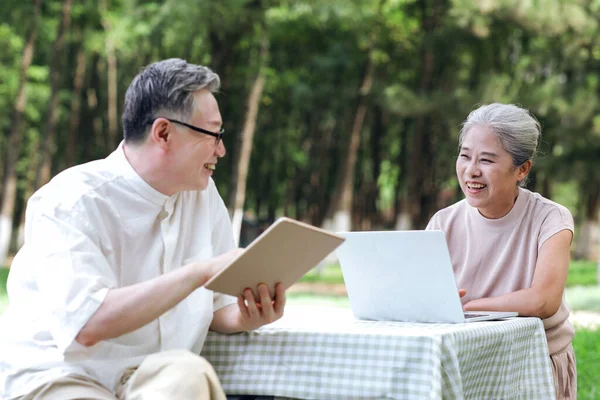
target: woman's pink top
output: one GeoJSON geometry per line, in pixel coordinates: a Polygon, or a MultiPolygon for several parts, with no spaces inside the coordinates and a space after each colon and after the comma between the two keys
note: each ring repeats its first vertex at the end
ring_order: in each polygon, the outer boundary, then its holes
{"type": "MultiPolygon", "coordinates": [[[[567,208],[545,198],[540,195],[521,188],[514,206],[507,215],[499,219],[488,219],[482,216],[477,209],[471,206],[464,200],[437,212],[430,221],[426,229],[445,231],[458,288],[467,289],[467,294],[463,299],[463,304],[474,299],[498,296],[531,287],[539,251],[547,239],[564,229],[574,232],[573,217],[567,208]]],[[[572,341],[575,332],[568,320],[569,310],[565,302],[564,295],[557,313],[543,320],[550,354],[561,353],[572,341]]]]}

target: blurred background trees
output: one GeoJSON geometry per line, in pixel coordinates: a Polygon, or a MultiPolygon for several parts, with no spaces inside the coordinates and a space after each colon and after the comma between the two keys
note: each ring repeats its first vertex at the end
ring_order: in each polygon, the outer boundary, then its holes
{"type": "MultiPolygon", "coordinates": [[[[107,156],[121,140],[120,117],[126,87],[142,66],[164,58],[177,57],[213,68],[222,78],[223,86],[218,98],[224,119],[228,154],[215,172],[215,181],[238,226],[261,228],[282,214],[331,229],[422,229],[435,211],[461,198],[454,171],[459,125],[476,105],[492,102],[516,103],[531,110],[543,125],[543,141],[528,187],[569,207],[577,220],[575,256],[590,259],[598,258],[600,187],[600,0],[296,0],[170,0],[164,1],[142,0],[2,0],[0,19],[0,188],[0,259],[19,248],[25,204],[31,193],[60,171],[73,165],[107,156]]],[[[242,233],[241,244],[253,236],[242,233]]]]}

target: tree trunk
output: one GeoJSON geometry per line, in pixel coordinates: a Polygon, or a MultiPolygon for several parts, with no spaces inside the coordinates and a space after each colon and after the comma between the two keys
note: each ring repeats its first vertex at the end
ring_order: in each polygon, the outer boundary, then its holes
{"type": "Polygon", "coordinates": [[[381,163],[381,146],[383,135],[384,126],[383,119],[383,109],[379,106],[374,106],[374,117],[373,126],[371,130],[371,148],[370,153],[371,171],[372,173],[368,182],[365,182],[365,189],[363,193],[365,193],[365,217],[362,222],[363,226],[362,230],[369,229],[373,229],[373,225],[379,230],[383,219],[379,212],[378,207],[379,190],[378,181],[380,173],[381,163]]]}
{"type": "Polygon", "coordinates": [[[395,222],[394,226],[396,230],[408,230],[412,229],[412,225],[410,215],[408,211],[408,200],[407,185],[410,178],[409,170],[408,137],[409,124],[404,124],[402,131],[400,133],[401,137],[400,150],[398,162],[401,167],[396,186],[396,197],[394,207],[395,222]]]}
{"type": "Polygon", "coordinates": [[[20,78],[17,99],[15,106],[12,127],[8,139],[8,148],[6,153],[4,171],[4,181],[1,202],[2,207],[0,213],[0,265],[4,265],[9,249],[13,223],[14,205],[15,205],[17,184],[16,163],[20,153],[21,145],[24,134],[24,113],[27,100],[27,72],[31,64],[34,50],[41,10],[41,0],[35,0],[33,8],[33,18],[26,41],[23,54],[20,71],[20,78]]]}
{"type": "MultiPolygon", "coordinates": [[[[597,247],[598,245],[597,258],[598,262],[597,263],[597,285],[600,285],[600,240],[599,238],[596,242],[597,247]]],[[[596,231],[597,233],[600,229],[600,220],[597,220],[598,227],[597,227],[596,231]]],[[[600,211],[599,209],[599,213],[600,215],[600,211]]]]}
{"type": "Polygon", "coordinates": [[[311,163],[310,177],[308,181],[309,187],[309,191],[307,195],[309,207],[309,217],[312,224],[319,227],[323,224],[327,210],[327,199],[329,194],[328,175],[331,175],[329,171],[335,163],[331,159],[331,150],[334,139],[334,133],[339,119],[335,119],[331,125],[324,130],[315,129],[312,140],[314,142],[316,141],[320,144],[312,146],[312,155],[311,160],[327,160],[327,162],[311,163]]]}
{"type": "Polygon", "coordinates": [[[108,90],[108,127],[107,148],[109,152],[114,150],[117,144],[118,126],[118,120],[117,111],[118,107],[117,90],[117,59],[115,53],[114,41],[112,37],[112,25],[107,15],[108,7],[105,0],[100,3],[103,9],[102,23],[105,33],[105,47],[107,62],[108,78],[107,82],[108,90]]]}
{"type": "MultiPolygon", "coordinates": [[[[29,166],[29,169],[26,175],[26,181],[25,190],[23,194],[23,199],[24,209],[22,213],[18,230],[17,235],[17,248],[21,248],[24,244],[24,240],[26,209],[27,203],[29,199],[33,193],[34,189],[36,174],[36,167],[39,162],[39,153],[30,155],[31,162],[29,166]]],[[[36,139],[30,148],[38,148],[39,143],[36,139]]]]}
{"type": "Polygon", "coordinates": [[[586,219],[580,227],[576,246],[575,259],[595,260],[599,258],[598,246],[600,226],[598,219],[586,219]]]}
{"type": "Polygon", "coordinates": [[[84,107],[82,107],[82,131],[87,133],[85,136],[86,140],[80,142],[78,148],[80,156],[83,160],[90,160],[105,157],[109,152],[106,146],[106,131],[103,117],[105,113],[99,105],[100,105],[102,91],[97,92],[96,88],[103,87],[105,83],[102,78],[105,76],[106,65],[103,58],[97,53],[92,53],[90,58],[89,81],[85,86],[83,97],[84,107]]]}
{"type": "MultiPolygon", "coordinates": [[[[427,150],[428,152],[431,142],[431,132],[426,131],[427,123],[429,119],[427,115],[419,115],[416,120],[413,144],[411,151],[410,172],[408,188],[408,210],[410,214],[411,224],[415,228],[420,229],[424,218],[423,217],[424,213],[422,201],[425,196],[423,184],[429,175],[428,170],[431,166],[427,159],[428,157],[427,150]]],[[[423,29],[422,48],[422,67],[421,78],[418,90],[421,95],[430,93],[433,81],[435,61],[435,52],[433,40],[434,31],[438,22],[438,13],[434,11],[432,15],[429,14],[427,0],[420,0],[422,14],[421,24],[423,29]]]]}
{"type": "MultiPolygon", "coordinates": [[[[21,216],[17,233],[16,241],[16,245],[19,249],[24,245],[25,227],[26,209],[24,209],[21,215],[21,216]]],[[[27,202],[25,199],[24,203],[24,207],[26,208],[27,202]]]]}
{"type": "Polygon", "coordinates": [[[69,29],[71,18],[71,9],[73,0],[65,0],[63,4],[62,15],[62,19],[58,29],[57,36],[53,46],[50,75],[51,73],[51,92],[45,133],[41,151],[41,161],[36,176],[36,183],[34,189],[36,190],[49,181],[51,176],[52,156],[54,152],[55,139],[59,116],[59,93],[60,79],[62,71],[62,62],[65,36],[65,32],[69,29]]]}
{"type": "Polygon", "coordinates": [[[87,60],[83,43],[81,43],[78,51],[76,68],[73,86],[73,98],[71,108],[71,117],[67,140],[66,163],[67,168],[72,166],[77,162],[75,154],[76,150],[76,141],[80,124],[81,108],[81,100],[83,85],[86,69],[87,60]]]}
{"type": "Polygon", "coordinates": [[[341,194],[337,200],[332,202],[333,209],[331,213],[328,213],[332,219],[325,222],[325,228],[334,231],[351,231],[351,223],[352,201],[354,182],[354,174],[360,140],[360,136],[367,110],[367,102],[372,86],[374,65],[373,67],[372,56],[373,45],[372,43],[368,56],[364,75],[359,93],[359,97],[357,109],[353,123],[345,159],[340,172],[341,179],[338,185],[339,189],[337,192],[341,194]]]}
{"type": "MultiPolygon", "coordinates": [[[[360,143],[360,134],[362,130],[367,110],[367,103],[370,96],[374,74],[374,65],[373,61],[375,46],[375,37],[376,23],[369,33],[369,46],[364,74],[361,86],[358,93],[358,102],[357,109],[353,123],[348,148],[345,159],[340,172],[341,179],[338,185],[339,189],[336,193],[341,193],[337,201],[331,202],[332,210],[327,214],[333,219],[325,221],[324,225],[325,229],[336,231],[347,231],[351,230],[352,199],[354,190],[354,174],[357,157],[358,148],[360,143]]],[[[380,17],[385,0],[380,0],[377,5],[376,20],[380,17]]]]}
{"type": "Polygon", "coordinates": [[[233,215],[232,224],[236,246],[239,242],[243,215],[248,170],[258,112],[265,82],[264,67],[266,63],[268,52],[268,43],[264,42],[261,46],[260,55],[259,70],[249,95],[247,105],[247,109],[244,126],[241,137],[242,142],[240,156],[237,163],[235,179],[236,183],[235,190],[233,194],[234,201],[233,204],[233,215]]]}
{"type": "Polygon", "coordinates": [[[407,199],[409,195],[402,193],[397,200],[397,206],[398,212],[396,213],[395,230],[409,230],[413,229],[413,225],[407,204],[409,203],[407,199]]]}
{"type": "Polygon", "coordinates": [[[541,193],[540,193],[543,197],[548,198],[552,198],[552,185],[547,173],[544,173],[542,182],[541,193]]]}
{"type": "MultiPolygon", "coordinates": [[[[340,173],[341,179],[338,183],[336,193],[342,193],[339,197],[331,202],[332,212],[327,213],[333,217],[324,221],[324,229],[336,232],[349,231],[352,229],[352,211],[353,205],[352,198],[354,190],[354,173],[357,157],[358,148],[360,143],[360,136],[367,110],[367,102],[372,87],[374,66],[372,59],[372,54],[374,47],[374,36],[372,32],[371,37],[371,42],[362,83],[359,92],[359,97],[357,109],[354,120],[345,160],[340,173]]],[[[335,252],[332,252],[321,261],[316,268],[318,274],[321,275],[325,266],[334,262],[337,258],[335,252]]]]}
{"type": "Polygon", "coordinates": [[[525,187],[529,190],[533,192],[539,192],[538,185],[539,187],[539,174],[537,170],[533,169],[529,172],[529,173],[526,179],[526,185],[525,187]]]}
{"type": "Polygon", "coordinates": [[[577,240],[575,252],[575,258],[590,260],[595,260],[599,258],[599,254],[598,245],[600,237],[600,226],[598,221],[600,205],[600,182],[589,179],[586,184],[585,220],[581,227],[577,240]]]}
{"type": "MultiPolygon", "coordinates": [[[[351,230],[351,221],[352,201],[354,182],[354,174],[358,149],[360,142],[360,133],[362,129],[367,109],[367,100],[365,96],[361,94],[361,98],[358,105],[350,137],[350,141],[345,162],[342,168],[341,195],[333,215],[333,220],[332,229],[336,231],[347,231],[351,230]]],[[[372,67],[370,62],[363,83],[363,88],[367,84],[370,91],[370,83],[372,79],[372,67]]]]}

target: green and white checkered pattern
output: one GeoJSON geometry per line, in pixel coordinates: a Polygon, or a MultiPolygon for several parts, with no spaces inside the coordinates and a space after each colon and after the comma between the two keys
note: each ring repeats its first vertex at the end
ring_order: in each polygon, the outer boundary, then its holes
{"type": "Polygon", "coordinates": [[[516,318],[507,320],[461,324],[427,324],[363,321],[355,320],[348,309],[335,308],[288,306],[285,317],[275,323],[253,332],[233,335],[209,333],[202,354],[214,367],[227,394],[266,395],[304,399],[340,400],[363,399],[554,399],[554,387],[549,356],[542,321],[536,318],[516,318]]]}

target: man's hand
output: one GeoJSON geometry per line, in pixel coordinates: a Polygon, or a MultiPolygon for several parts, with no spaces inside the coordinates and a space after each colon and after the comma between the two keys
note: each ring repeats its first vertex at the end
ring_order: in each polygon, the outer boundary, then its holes
{"type": "Polygon", "coordinates": [[[286,299],[285,291],[282,283],[278,283],[275,287],[275,295],[273,299],[266,284],[261,284],[257,286],[258,296],[255,296],[253,292],[249,287],[245,289],[243,296],[238,296],[238,305],[240,313],[242,317],[242,324],[249,330],[257,329],[262,326],[280,319],[283,315],[286,299]]]}
{"type": "Polygon", "coordinates": [[[244,294],[238,297],[238,305],[232,304],[215,311],[210,329],[222,333],[233,333],[245,331],[250,331],[280,319],[283,315],[286,301],[286,296],[283,284],[279,283],[275,286],[275,296],[271,297],[268,289],[265,284],[260,284],[257,288],[257,295],[249,288],[245,289],[244,294]]]}

